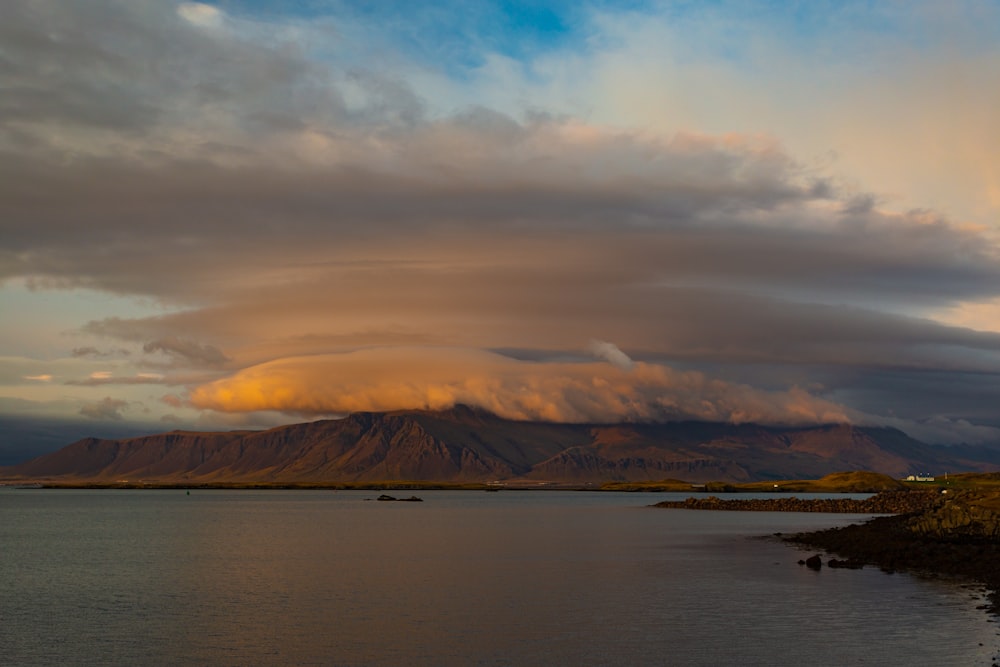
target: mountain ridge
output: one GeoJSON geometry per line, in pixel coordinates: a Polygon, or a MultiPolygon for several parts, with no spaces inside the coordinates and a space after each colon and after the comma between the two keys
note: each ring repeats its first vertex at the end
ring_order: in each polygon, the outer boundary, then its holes
{"type": "Polygon", "coordinates": [[[154,483],[357,483],[394,480],[445,482],[473,482],[527,480],[585,483],[682,478],[693,482],[716,481],[740,482],[817,477],[846,470],[870,470],[898,477],[929,471],[989,471],[1000,465],[1000,451],[955,450],[927,445],[893,428],[826,424],[803,427],[785,427],[688,421],[657,423],[579,424],[510,421],[478,408],[458,406],[444,411],[421,410],[354,413],[342,419],[293,424],[260,431],[199,432],[179,431],[122,439],[85,438],[21,464],[0,469],[0,477],[104,483],[137,479],[154,483]]]}

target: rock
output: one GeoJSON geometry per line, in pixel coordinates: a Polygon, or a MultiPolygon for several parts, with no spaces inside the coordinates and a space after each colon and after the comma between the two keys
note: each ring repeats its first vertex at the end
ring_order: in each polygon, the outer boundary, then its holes
{"type": "Polygon", "coordinates": [[[1000,492],[959,491],[947,495],[921,512],[877,517],[865,522],[790,536],[782,536],[784,540],[837,555],[837,564],[827,563],[831,567],[843,567],[845,562],[874,565],[886,573],[902,571],[927,574],[964,577],[986,587],[988,612],[1000,614],[1000,554],[1000,492]]]}
{"type": "Polygon", "coordinates": [[[721,499],[715,496],[703,497],[690,497],[683,501],[666,501],[658,503],[654,507],[670,508],[739,511],[768,511],[879,514],[900,514],[921,511],[940,506],[944,502],[938,493],[931,491],[884,491],[864,500],[844,498],[801,499],[793,496],[789,497],[758,499],[721,499]]]}
{"type": "Polygon", "coordinates": [[[817,570],[821,569],[822,565],[822,560],[820,555],[814,555],[805,560],[805,565],[810,568],[817,570]]]}
{"type": "Polygon", "coordinates": [[[955,494],[943,505],[914,517],[908,523],[907,528],[918,535],[948,540],[967,540],[993,542],[1000,541],[1000,512],[998,508],[1000,497],[997,493],[966,492],[955,494]]]}

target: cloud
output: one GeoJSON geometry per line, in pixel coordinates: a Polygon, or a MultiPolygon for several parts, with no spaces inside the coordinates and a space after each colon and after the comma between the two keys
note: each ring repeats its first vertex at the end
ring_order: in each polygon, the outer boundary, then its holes
{"type": "Polygon", "coordinates": [[[223,411],[245,412],[273,410],[310,415],[405,409],[443,409],[459,403],[475,405],[511,419],[574,422],[659,421],[677,419],[788,424],[849,421],[846,409],[795,388],[782,392],[767,392],[711,379],[697,372],[678,372],[664,366],[640,363],[627,370],[614,365],[587,363],[537,363],[518,361],[496,354],[466,349],[394,349],[363,350],[345,354],[285,359],[248,368],[231,377],[195,388],[189,398],[194,407],[223,411]]]}
{"type": "Polygon", "coordinates": [[[592,340],[589,346],[589,350],[595,357],[607,361],[617,368],[626,371],[631,370],[635,364],[628,356],[612,343],[596,340],[592,340]]]}
{"type": "Polygon", "coordinates": [[[109,397],[105,397],[99,401],[89,403],[80,408],[79,414],[94,420],[103,420],[120,421],[124,420],[123,411],[127,409],[129,405],[128,401],[109,397]]]}
{"type": "Polygon", "coordinates": [[[130,351],[122,348],[118,348],[111,350],[101,350],[92,346],[76,347],[71,352],[72,356],[78,358],[82,357],[101,358],[129,356],[130,351]]]}
{"type": "Polygon", "coordinates": [[[176,395],[172,394],[168,394],[161,397],[160,400],[163,403],[171,407],[176,408],[180,408],[184,406],[184,400],[180,397],[176,395]]]}
{"type": "Polygon", "coordinates": [[[223,12],[216,7],[202,3],[192,2],[184,2],[177,6],[177,12],[180,17],[193,24],[203,27],[215,27],[221,24],[224,17],[223,12]]]}
{"type": "Polygon", "coordinates": [[[81,380],[70,380],[64,383],[68,385],[83,386],[128,385],[161,384],[165,383],[165,376],[157,373],[139,373],[133,376],[113,376],[111,372],[96,372],[91,374],[88,378],[81,380]]]}
{"type": "MultiPolygon", "coordinates": [[[[140,342],[156,337],[159,330],[156,326],[158,318],[154,318],[140,321],[132,320],[115,316],[88,322],[81,327],[82,333],[105,337],[110,337],[129,342],[140,342]]],[[[81,348],[86,355],[93,355],[97,348],[91,347],[81,348]]]]}
{"type": "Polygon", "coordinates": [[[147,353],[161,352],[186,365],[215,367],[225,365],[230,359],[217,348],[211,345],[194,342],[173,337],[148,342],[143,347],[143,351],[147,353]]]}
{"type": "MultiPolygon", "coordinates": [[[[391,22],[339,3],[328,16],[262,14],[192,2],[14,2],[5,5],[0,110],[0,278],[21,280],[41,295],[86,290],[154,304],[154,318],[98,311],[71,336],[79,366],[51,366],[33,358],[4,369],[3,382],[16,387],[42,367],[85,386],[166,382],[139,369],[168,371],[170,383],[188,385],[198,407],[325,414],[350,408],[479,402],[508,414],[562,419],[699,417],[781,419],[838,417],[862,410],[912,420],[946,414],[940,430],[982,426],[994,412],[1000,365],[1000,248],[991,215],[967,216],[996,184],[993,88],[965,84],[996,71],[993,8],[951,7],[946,20],[927,18],[932,4],[880,10],[898,32],[866,29],[860,4],[839,5],[806,39],[781,11],[660,11],[654,7],[619,14],[607,6],[574,9],[581,31],[533,49],[463,35],[448,12],[420,16],[391,22]],[[129,352],[144,352],[114,374],[87,376],[95,364],[129,352]],[[948,25],[969,32],[949,54],[941,32],[916,29],[948,25]],[[913,174],[933,200],[912,203],[908,183],[913,174]],[[924,52],[899,46],[914,31],[927,37],[924,52]],[[522,363],[482,351],[519,350],[522,363]],[[412,40],[392,41],[403,23],[412,40]],[[818,385],[819,397],[791,388],[818,385]],[[434,61],[444,48],[462,56],[434,61]],[[925,97],[935,86],[956,94],[925,97]]],[[[495,24],[490,8],[476,10],[475,25],[495,24]]]]}
{"type": "Polygon", "coordinates": [[[903,429],[914,437],[925,442],[949,444],[995,444],[1000,443],[1000,428],[993,426],[977,425],[963,419],[953,419],[939,414],[930,418],[915,422],[888,419],[884,421],[888,425],[903,429]]]}
{"type": "MultiPolygon", "coordinates": [[[[91,181],[84,163],[64,177],[81,181],[63,193],[61,207],[94,222],[84,239],[68,217],[41,210],[18,218],[4,270],[50,285],[80,285],[183,302],[249,300],[255,292],[287,291],[283,299],[337,280],[363,278],[373,269],[467,269],[471,253],[483,253],[484,243],[503,251],[483,267],[499,274],[527,261],[537,272],[543,251],[580,264],[580,273],[666,287],[738,286],[745,291],[910,310],[992,298],[1000,278],[995,247],[984,234],[925,214],[839,209],[839,201],[816,195],[814,185],[784,154],[746,142],[692,136],[665,141],[560,122],[520,124],[524,138],[511,144],[460,129],[455,122],[442,122],[379,142],[397,157],[391,169],[365,154],[332,167],[228,169],[216,166],[166,163],[141,169],[101,166],[105,178],[91,181]],[[140,215],[147,222],[142,240],[127,231],[140,215]],[[41,222],[60,234],[35,235],[41,222]],[[112,213],[103,210],[108,200],[120,202],[112,213]],[[174,267],[183,256],[186,270],[179,276],[174,267]],[[581,173],[578,164],[604,165],[581,173]],[[275,235],[274,220],[281,220],[284,233],[275,235]],[[160,202],[154,211],[145,209],[147,200],[160,202]],[[110,258],[101,248],[117,250],[110,258]]],[[[64,166],[30,178],[49,181],[64,166]]]]}
{"type": "MultiPolygon", "coordinates": [[[[20,357],[0,357],[0,387],[8,386],[12,395],[23,391],[36,397],[50,391],[53,395],[66,396],[66,391],[57,391],[55,387],[64,387],[63,378],[75,378],[88,377],[93,373],[101,373],[92,362],[71,358],[42,360],[20,357]]],[[[5,391],[0,388],[0,395],[5,391]]]]}

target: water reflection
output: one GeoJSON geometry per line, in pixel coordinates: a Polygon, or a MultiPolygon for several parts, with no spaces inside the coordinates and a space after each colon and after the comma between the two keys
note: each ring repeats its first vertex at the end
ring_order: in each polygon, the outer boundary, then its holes
{"type": "Polygon", "coordinates": [[[814,572],[794,565],[800,555],[784,545],[745,537],[845,523],[853,516],[670,511],[641,507],[652,498],[631,494],[426,492],[425,503],[376,503],[367,492],[103,492],[34,491],[0,497],[0,537],[19,550],[4,549],[1,566],[13,595],[3,598],[0,645],[13,647],[16,664],[429,665],[783,664],[790,665],[899,664],[916,640],[934,642],[921,656],[945,664],[988,664],[992,629],[962,589],[881,574],[878,570],[814,572]]]}

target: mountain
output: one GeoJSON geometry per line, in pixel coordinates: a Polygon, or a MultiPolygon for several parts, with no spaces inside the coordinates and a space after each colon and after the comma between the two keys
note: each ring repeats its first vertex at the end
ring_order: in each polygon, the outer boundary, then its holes
{"type": "Polygon", "coordinates": [[[997,469],[1000,452],[928,446],[895,429],[832,425],[792,428],[697,422],[646,424],[562,424],[506,420],[478,409],[459,406],[445,411],[407,411],[353,414],[343,419],[296,424],[267,430],[211,433],[177,431],[127,439],[87,438],[14,467],[0,468],[0,477],[11,479],[42,478],[76,482],[239,483],[329,483],[404,480],[464,482],[512,479],[569,482],[642,481],[678,478],[696,482],[815,478],[844,470],[871,470],[898,477],[913,473],[997,469]]]}

